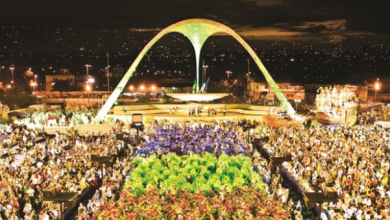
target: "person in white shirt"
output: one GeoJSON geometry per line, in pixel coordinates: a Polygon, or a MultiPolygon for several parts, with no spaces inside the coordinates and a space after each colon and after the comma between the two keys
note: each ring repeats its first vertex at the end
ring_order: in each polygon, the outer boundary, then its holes
{"type": "Polygon", "coordinates": [[[320,219],[323,220],[328,220],[328,217],[325,212],[322,212],[320,216],[320,219]]]}
{"type": "Polygon", "coordinates": [[[363,220],[362,216],[363,212],[361,209],[358,209],[355,214],[356,218],[356,220],[363,220]]]}
{"type": "Polygon", "coordinates": [[[381,185],[379,185],[376,189],[378,193],[379,193],[382,198],[385,198],[385,191],[383,186],[381,185]]]}
{"type": "Polygon", "coordinates": [[[371,215],[370,215],[369,211],[365,211],[364,214],[364,219],[366,220],[370,220],[371,219],[371,215]]]}
{"type": "Polygon", "coordinates": [[[354,213],[354,211],[352,207],[350,207],[346,209],[345,212],[344,216],[347,220],[348,219],[352,218],[352,216],[354,213]]]}
{"type": "Polygon", "coordinates": [[[110,185],[107,189],[107,198],[110,199],[112,198],[112,191],[110,185]]]}
{"type": "Polygon", "coordinates": [[[58,211],[56,209],[52,209],[54,210],[51,210],[51,212],[53,219],[58,219],[58,211]]]}
{"type": "Polygon", "coordinates": [[[32,207],[31,203],[29,202],[27,202],[24,207],[23,210],[23,212],[26,214],[24,215],[29,215],[31,213],[32,207]]]}
{"type": "Polygon", "coordinates": [[[30,187],[27,191],[28,192],[26,192],[29,197],[33,197],[35,193],[35,190],[34,189],[30,187]]]}

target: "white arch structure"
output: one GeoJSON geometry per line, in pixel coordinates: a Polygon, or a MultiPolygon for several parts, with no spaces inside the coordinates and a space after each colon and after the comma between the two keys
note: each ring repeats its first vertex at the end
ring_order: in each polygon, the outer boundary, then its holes
{"type": "MultiPolygon", "coordinates": [[[[107,114],[125,87],[135,71],[137,67],[145,55],[155,43],[167,34],[174,32],[181,33],[189,39],[194,48],[196,57],[196,62],[197,82],[199,82],[199,71],[200,54],[203,45],[208,38],[214,34],[220,32],[228,34],[238,41],[247,51],[261,71],[272,90],[282,105],[290,115],[295,115],[295,111],[292,107],[279,88],[261,61],[257,55],[241,36],[240,36],[232,29],[220,23],[206,19],[188,19],[173,24],[164,29],[160,32],[144,47],[132,64],[109,98],[97,114],[96,119],[100,121],[105,119],[107,114]]],[[[197,86],[197,92],[199,89],[199,84],[197,86]]]]}

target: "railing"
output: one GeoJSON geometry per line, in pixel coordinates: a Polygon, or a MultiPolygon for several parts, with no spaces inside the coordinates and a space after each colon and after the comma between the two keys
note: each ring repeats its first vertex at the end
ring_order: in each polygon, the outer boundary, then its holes
{"type": "MultiPolygon", "coordinates": [[[[279,170],[282,177],[284,181],[286,181],[291,188],[299,197],[303,202],[305,199],[305,193],[309,192],[310,193],[315,192],[315,190],[314,189],[308,190],[309,189],[304,189],[298,182],[287,170],[287,169],[282,166],[279,166],[279,170]]],[[[264,157],[270,162],[272,158],[269,151],[267,149],[260,145],[261,144],[261,140],[259,139],[255,139],[254,144],[253,144],[260,154],[264,157]]],[[[323,212],[320,208],[319,206],[315,205],[311,207],[307,207],[312,213],[314,216],[318,216],[323,212]]]]}

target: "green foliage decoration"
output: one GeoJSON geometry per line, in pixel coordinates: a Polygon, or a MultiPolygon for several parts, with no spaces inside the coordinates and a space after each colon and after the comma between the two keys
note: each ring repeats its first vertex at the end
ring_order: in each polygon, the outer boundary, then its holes
{"type": "Polygon", "coordinates": [[[233,156],[223,155],[217,158],[208,152],[203,155],[196,154],[186,157],[181,157],[174,154],[164,155],[160,160],[154,156],[146,158],[134,158],[134,168],[129,179],[125,184],[125,188],[132,190],[135,195],[140,195],[140,193],[153,189],[158,189],[167,190],[174,195],[180,190],[188,190],[192,192],[202,191],[206,195],[210,195],[214,192],[218,193],[223,189],[230,191],[238,187],[253,187],[259,192],[264,193],[267,191],[267,187],[258,174],[252,170],[252,164],[251,159],[242,155],[233,156]]]}

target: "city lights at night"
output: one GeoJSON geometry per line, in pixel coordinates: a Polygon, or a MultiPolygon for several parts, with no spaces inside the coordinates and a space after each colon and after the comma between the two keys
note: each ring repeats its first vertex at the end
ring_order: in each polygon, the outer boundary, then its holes
{"type": "Polygon", "coordinates": [[[0,219],[63,220],[108,219],[204,219],[341,220],[390,219],[389,147],[390,143],[390,17],[387,1],[297,1],[285,0],[159,1],[155,0],[133,1],[35,1],[2,1],[0,16],[0,169],[0,219]]]}

